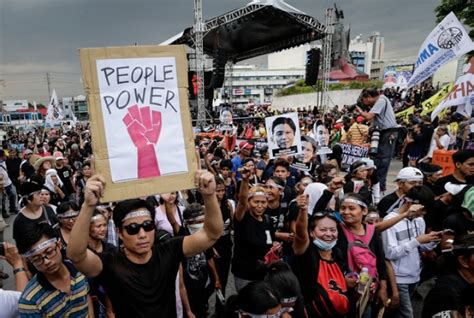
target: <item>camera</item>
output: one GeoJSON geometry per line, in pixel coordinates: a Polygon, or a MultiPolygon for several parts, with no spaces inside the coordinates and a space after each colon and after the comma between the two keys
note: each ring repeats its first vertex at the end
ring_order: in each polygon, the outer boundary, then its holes
{"type": "Polygon", "coordinates": [[[364,110],[365,110],[366,107],[364,103],[363,103],[361,98],[359,97],[356,103],[355,103],[351,105],[346,106],[348,112],[353,112],[355,111],[357,106],[364,110]]]}
{"type": "Polygon", "coordinates": [[[380,137],[380,133],[381,131],[379,127],[374,127],[374,128],[371,133],[370,145],[369,152],[370,155],[375,155],[378,153],[378,149],[380,137]]]}

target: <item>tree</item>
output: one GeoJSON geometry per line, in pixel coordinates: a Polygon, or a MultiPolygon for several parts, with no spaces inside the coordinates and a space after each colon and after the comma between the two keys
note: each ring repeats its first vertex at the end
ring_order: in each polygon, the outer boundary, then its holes
{"type": "Polygon", "coordinates": [[[437,19],[437,22],[439,22],[447,15],[451,12],[451,11],[455,13],[459,20],[470,28],[469,36],[474,39],[474,0],[442,0],[441,4],[436,7],[435,11],[437,19]]]}

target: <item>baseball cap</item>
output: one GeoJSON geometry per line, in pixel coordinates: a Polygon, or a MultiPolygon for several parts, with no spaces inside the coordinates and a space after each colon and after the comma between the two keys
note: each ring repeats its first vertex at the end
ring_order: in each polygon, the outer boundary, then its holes
{"type": "Polygon", "coordinates": [[[456,184],[451,182],[447,182],[444,187],[447,192],[453,195],[456,195],[462,191],[467,185],[465,184],[456,184]]]}
{"type": "Polygon", "coordinates": [[[406,167],[402,169],[401,169],[398,174],[396,180],[397,181],[401,180],[408,181],[414,181],[423,180],[423,174],[419,169],[412,167],[406,167]]]}
{"type": "Polygon", "coordinates": [[[357,123],[360,123],[364,121],[364,117],[362,116],[358,116],[356,119],[357,123]]]}
{"type": "Polygon", "coordinates": [[[30,149],[26,149],[24,153],[24,155],[34,154],[32,153],[34,152],[30,149]]]}
{"type": "Polygon", "coordinates": [[[60,160],[64,159],[63,155],[60,151],[56,151],[54,154],[55,160],[60,160]]]}
{"type": "Polygon", "coordinates": [[[239,149],[246,149],[244,148],[251,150],[252,150],[254,146],[251,144],[245,141],[243,141],[239,143],[239,149]]]}

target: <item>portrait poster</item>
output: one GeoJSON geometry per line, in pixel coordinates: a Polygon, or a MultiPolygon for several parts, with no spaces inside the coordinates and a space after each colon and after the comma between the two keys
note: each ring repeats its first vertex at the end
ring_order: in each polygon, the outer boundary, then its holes
{"type": "Polygon", "coordinates": [[[294,112],[265,118],[265,122],[266,128],[270,159],[279,158],[277,157],[292,155],[290,156],[297,155],[302,153],[301,136],[298,117],[298,113],[294,112]]]}
{"type": "Polygon", "coordinates": [[[193,136],[187,94],[187,67],[186,52],[183,46],[135,46],[129,47],[90,48],[80,49],[81,66],[83,75],[83,81],[88,99],[91,127],[92,141],[96,170],[104,176],[107,182],[103,201],[107,202],[193,188],[193,177],[196,167],[193,136]]]}
{"type": "Polygon", "coordinates": [[[233,116],[232,109],[229,107],[222,107],[220,110],[219,115],[219,119],[220,123],[218,127],[219,131],[233,133],[234,129],[233,124],[233,116]]]}

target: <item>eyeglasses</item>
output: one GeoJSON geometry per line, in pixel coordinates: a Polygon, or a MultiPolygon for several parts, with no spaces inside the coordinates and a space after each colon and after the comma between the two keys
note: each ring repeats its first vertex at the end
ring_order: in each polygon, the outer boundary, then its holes
{"type": "Polygon", "coordinates": [[[154,221],[150,220],[147,220],[140,224],[136,223],[132,223],[123,227],[129,236],[130,235],[137,235],[142,227],[145,232],[150,232],[154,230],[155,230],[155,226],[154,221]]]}
{"type": "Polygon", "coordinates": [[[54,246],[54,247],[48,250],[46,250],[44,255],[38,255],[33,257],[29,259],[31,263],[35,266],[40,266],[44,264],[45,259],[50,260],[57,255],[57,245],[54,246]]]}

